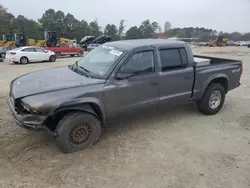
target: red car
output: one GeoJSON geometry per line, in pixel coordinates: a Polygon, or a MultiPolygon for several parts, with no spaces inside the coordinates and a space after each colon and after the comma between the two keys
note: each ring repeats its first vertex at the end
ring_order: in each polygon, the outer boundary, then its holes
{"type": "Polygon", "coordinates": [[[79,57],[83,56],[84,52],[84,49],[80,47],[77,47],[73,44],[71,44],[61,43],[59,47],[47,47],[44,49],[49,50],[55,52],[56,56],[57,57],[67,55],[69,55],[73,57],[73,56],[78,55],[79,57]]]}

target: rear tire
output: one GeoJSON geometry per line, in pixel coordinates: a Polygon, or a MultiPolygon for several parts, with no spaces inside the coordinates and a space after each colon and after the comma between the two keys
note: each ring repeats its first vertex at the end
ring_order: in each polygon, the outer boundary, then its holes
{"type": "Polygon", "coordinates": [[[74,57],[74,55],[69,55],[72,57],[74,57]]]}
{"type": "Polygon", "coordinates": [[[22,57],[20,60],[21,65],[22,64],[26,64],[30,62],[29,61],[27,57],[22,57]]]}
{"type": "Polygon", "coordinates": [[[78,54],[79,57],[82,57],[83,56],[83,52],[81,51],[79,51],[78,54]]]}
{"type": "Polygon", "coordinates": [[[56,60],[56,56],[52,55],[51,55],[49,59],[50,62],[55,62],[56,60]]]}
{"type": "Polygon", "coordinates": [[[198,108],[200,112],[206,115],[213,115],[219,112],[221,109],[224,103],[225,99],[225,90],[223,86],[221,84],[217,83],[213,83],[209,85],[204,94],[201,100],[198,102],[197,103],[198,108]]]}
{"type": "Polygon", "coordinates": [[[62,152],[67,153],[69,153],[77,151],[82,150],[96,143],[99,139],[101,135],[102,129],[100,120],[95,116],[91,114],[80,112],[76,112],[78,113],[71,113],[62,118],[62,119],[59,123],[57,129],[58,136],[56,137],[57,143],[62,152]]]}

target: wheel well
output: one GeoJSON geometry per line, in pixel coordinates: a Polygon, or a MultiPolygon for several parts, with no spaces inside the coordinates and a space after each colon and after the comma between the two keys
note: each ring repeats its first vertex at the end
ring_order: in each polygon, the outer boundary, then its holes
{"type": "Polygon", "coordinates": [[[226,78],[220,77],[221,78],[217,78],[211,81],[209,85],[213,83],[217,83],[221,84],[224,88],[225,89],[225,93],[229,92],[228,91],[228,80],[226,78]]]}
{"type": "Polygon", "coordinates": [[[19,59],[21,60],[23,58],[27,58],[28,60],[28,57],[24,56],[23,56],[19,59]]]}
{"type": "Polygon", "coordinates": [[[87,105],[91,105],[90,106],[93,110],[94,113],[88,112],[88,110],[84,110],[84,107],[81,111],[81,109],[68,109],[61,111],[56,114],[52,115],[54,116],[49,116],[44,123],[51,131],[55,131],[58,124],[61,119],[65,116],[70,113],[79,112],[91,113],[92,114],[96,116],[100,119],[102,124],[103,124],[103,115],[99,106],[93,103],[87,103],[87,105]]]}

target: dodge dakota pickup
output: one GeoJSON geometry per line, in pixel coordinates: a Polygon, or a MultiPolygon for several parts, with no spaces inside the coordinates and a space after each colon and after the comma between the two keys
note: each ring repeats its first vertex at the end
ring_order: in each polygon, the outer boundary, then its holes
{"type": "Polygon", "coordinates": [[[72,152],[83,149],[96,143],[99,139],[101,135],[103,126],[107,124],[107,119],[128,112],[139,112],[146,109],[155,110],[161,107],[192,102],[196,103],[200,112],[206,115],[213,115],[219,112],[223,106],[226,94],[240,85],[240,79],[243,71],[242,62],[235,60],[201,56],[193,56],[190,46],[186,43],[178,41],[157,39],[144,39],[140,40],[131,40],[111,42],[99,46],[85,56],[74,64],[67,66],[43,70],[27,74],[17,78],[11,82],[8,102],[13,118],[17,124],[25,128],[36,130],[46,130],[55,137],[59,147],[64,152],[72,152]]]}

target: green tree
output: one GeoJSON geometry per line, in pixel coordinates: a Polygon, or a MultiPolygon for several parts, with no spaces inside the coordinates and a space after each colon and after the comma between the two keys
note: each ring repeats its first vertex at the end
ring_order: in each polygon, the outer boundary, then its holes
{"type": "Polygon", "coordinates": [[[97,36],[103,33],[100,31],[101,28],[98,23],[96,19],[95,21],[91,22],[90,21],[89,28],[90,34],[94,36],[97,36]]]}
{"type": "Polygon", "coordinates": [[[59,11],[55,12],[53,19],[54,26],[53,27],[53,31],[55,31],[59,33],[59,34],[62,33],[62,32],[64,28],[64,23],[65,25],[64,21],[65,19],[65,15],[62,11],[59,11]]]}
{"type": "Polygon", "coordinates": [[[149,19],[148,19],[144,21],[143,21],[139,28],[140,31],[142,35],[141,34],[141,38],[152,38],[154,34],[154,29],[152,25],[151,24],[149,19]]]}
{"type": "Polygon", "coordinates": [[[126,33],[126,39],[138,39],[142,37],[142,34],[140,30],[137,26],[133,26],[135,27],[131,27],[126,33]]]}
{"type": "Polygon", "coordinates": [[[55,26],[54,28],[55,23],[54,16],[55,18],[55,13],[54,9],[48,9],[50,10],[46,10],[45,12],[39,20],[39,21],[41,24],[43,29],[48,30],[54,30],[55,26]]]}
{"type": "Polygon", "coordinates": [[[83,36],[90,35],[89,29],[88,27],[88,23],[84,20],[80,21],[76,20],[74,24],[74,27],[71,34],[72,34],[72,38],[74,38],[78,41],[80,41],[83,36]]]}
{"type": "Polygon", "coordinates": [[[166,32],[171,29],[171,23],[167,21],[166,23],[165,21],[164,28],[164,32],[166,32]]]}
{"type": "Polygon", "coordinates": [[[27,18],[21,15],[18,15],[14,22],[15,28],[15,32],[17,33],[21,33],[25,34],[26,37],[37,38],[41,35],[41,29],[42,29],[40,25],[35,21],[27,18]]]}
{"type": "Polygon", "coordinates": [[[118,34],[118,30],[116,26],[114,24],[110,25],[112,24],[108,24],[105,28],[104,33],[105,35],[109,35],[110,36],[112,40],[118,40],[119,38],[118,34]]]}
{"type": "Polygon", "coordinates": [[[75,18],[73,15],[68,13],[65,17],[63,21],[63,26],[64,24],[63,31],[62,30],[63,34],[62,35],[67,38],[71,38],[73,37],[72,34],[73,34],[72,32],[76,30],[76,28],[82,27],[80,25],[81,23],[76,19],[75,18]]]}

